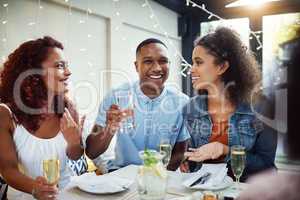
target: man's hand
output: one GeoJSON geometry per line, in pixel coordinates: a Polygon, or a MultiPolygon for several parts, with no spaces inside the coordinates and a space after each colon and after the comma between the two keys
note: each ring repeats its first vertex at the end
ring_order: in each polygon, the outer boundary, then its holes
{"type": "Polygon", "coordinates": [[[107,133],[114,135],[120,128],[122,120],[126,118],[127,114],[126,111],[121,111],[118,105],[113,104],[107,111],[106,116],[106,126],[105,128],[107,133]]]}

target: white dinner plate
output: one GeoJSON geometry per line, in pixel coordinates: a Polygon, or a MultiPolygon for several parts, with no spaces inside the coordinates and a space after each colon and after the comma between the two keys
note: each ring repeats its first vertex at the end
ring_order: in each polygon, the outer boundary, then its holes
{"type": "Polygon", "coordinates": [[[124,191],[128,189],[128,188],[129,187],[116,185],[112,186],[108,186],[108,185],[104,183],[86,184],[80,184],[80,182],[77,186],[79,189],[85,192],[95,194],[112,194],[124,191]]]}
{"type": "Polygon", "coordinates": [[[105,175],[99,176],[88,174],[86,176],[82,175],[80,178],[79,176],[75,182],[75,185],[81,190],[88,193],[97,194],[111,194],[118,193],[123,191],[128,190],[133,181],[127,179],[111,176],[113,175],[105,175]]]}
{"type": "Polygon", "coordinates": [[[199,184],[192,187],[188,187],[189,189],[210,190],[220,190],[230,187],[233,183],[233,179],[231,177],[227,176],[226,176],[221,184],[215,185],[205,185],[205,184],[203,185],[199,184]]]}

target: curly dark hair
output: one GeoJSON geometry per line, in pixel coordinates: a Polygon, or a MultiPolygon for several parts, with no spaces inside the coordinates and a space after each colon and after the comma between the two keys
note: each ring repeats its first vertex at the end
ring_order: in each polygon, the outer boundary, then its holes
{"type": "Polygon", "coordinates": [[[236,105],[240,103],[250,103],[251,99],[251,93],[255,87],[261,80],[261,74],[259,70],[258,65],[252,52],[250,52],[241,40],[239,34],[233,30],[228,28],[223,27],[219,27],[213,32],[206,35],[195,40],[194,45],[204,47],[209,53],[215,57],[215,64],[221,64],[227,61],[229,63],[229,67],[223,75],[222,78],[226,86],[228,84],[235,83],[228,88],[228,97],[230,101],[236,105]]]}
{"type": "MultiPolygon", "coordinates": [[[[17,123],[22,125],[29,130],[33,132],[39,128],[41,121],[45,118],[45,114],[41,112],[34,114],[30,113],[26,108],[18,106],[18,100],[14,98],[14,91],[18,77],[23,73],[33,69],[42,69],[42,64],[47,58],[51,50],[55,48],[63,49],[63,45],[56,40],[46,35],[45,37],[34,40],[28,41],[22,44],[12,53],[8,57],[7,61],[4,63],[4,67],[0,75],[0,98],[1,102],[7,104],[15,115],[17,123]]],[[[34,74],[25,77],[20,86],[20,101],[29,108],[40,109],[46,106],[48,102],[48,90],[41,74],[34,74]]],[[[54,103],[54,109],[55,113],[61,115],[63,109],[57,109],[57,103],[60,98],[56,97],[54,103]]],[[[64,102],[62,107],[68,106],[64,102]]]]}

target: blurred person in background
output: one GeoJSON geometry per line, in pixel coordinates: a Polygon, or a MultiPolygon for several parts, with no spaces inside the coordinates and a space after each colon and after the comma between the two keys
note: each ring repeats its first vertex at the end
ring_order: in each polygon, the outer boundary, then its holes
{"type": "MultiPolygon", "coordinates": [[[[299,120],[299,104],[300,100],[299,96],[300,86],[299,76],[300,72],[300,25],[293,24],[290,28],[294,29],[289,31],[294,33],[292,37],[286,39],[286,41],[280,44],[280,49],[281,53],[278,57],[281,65],[280,67],[286,67],[288,72],[287,77],[287,83],[288,113],[287,126],[288,128],[286,138],[285,146],[287,154],[290,160],[300,161],[300,145],[299,120]]],[[[282,172],[277,173],[267,172],[257,176],[249,180],[250,185],[240,196],[237,200],[254,200],[258,199],[271,200],[300,200],[300,195],[299,191],[300,185],[300,172],[294,172],[292,171],[282,172]]],[[[285,28],[284,32],[288,32],[285,28]]]]}

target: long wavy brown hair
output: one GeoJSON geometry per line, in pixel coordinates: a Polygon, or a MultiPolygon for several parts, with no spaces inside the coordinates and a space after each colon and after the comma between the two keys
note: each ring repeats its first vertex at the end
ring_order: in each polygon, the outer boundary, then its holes
{"type": "Polygon", "coordinates": [[[236,105],[240,103],[251,103],[251,94],[254,88],[260,83],[261,77],[261,73],[259,70],[258,64],[253,54],[242,42],[239,35],[234,30],[224,27],[220,27],[214,32],[206,35],[195,40],[194,45],[204,47],[209,53],[215,57],[215,64],[223,64],[226,60],[229,64],[229,67],[226,71],[222,76],[222,79],[226,86],[231,83],[234,83],[227,88],[229,100],[236,105]]]}
{"type": "MultiPolygon", "coordinates": [[[[46,35],[45,37],[34,40],[28,41],[20,45],[14,52],[9,55],[7,60],[4,65],[0,75],[0,101],[9,106],[16,118],[16,123],[21,124],[31,132],[35,132],[40,126],[41,121],[45,120],[46,114],[42,112],[34,114],[28,112],[27,108],[44,110],[42,108],[48,105],[48,90],[41,74],[33,74],[25,77],[25,78],[21,83],[19,93],[20,101],[27,107],[20,107],[17,101],[14,97],[14,92],[17,80],[20,75],[28,70],[37,69],[42,69],[42,64],[47,58],[52,49],[55,48],[63,49],[63,45],[58,41],[46,35]]],[[[53,110],[57,115],[61,116],[65,106],[66,107],[71,108],[73,115],[75,110],[71,103],[64,98],[65,97],[54,96],[53,110]],[[63,106],[58,107],[60,99],[63,99],[63,106]]]]}

